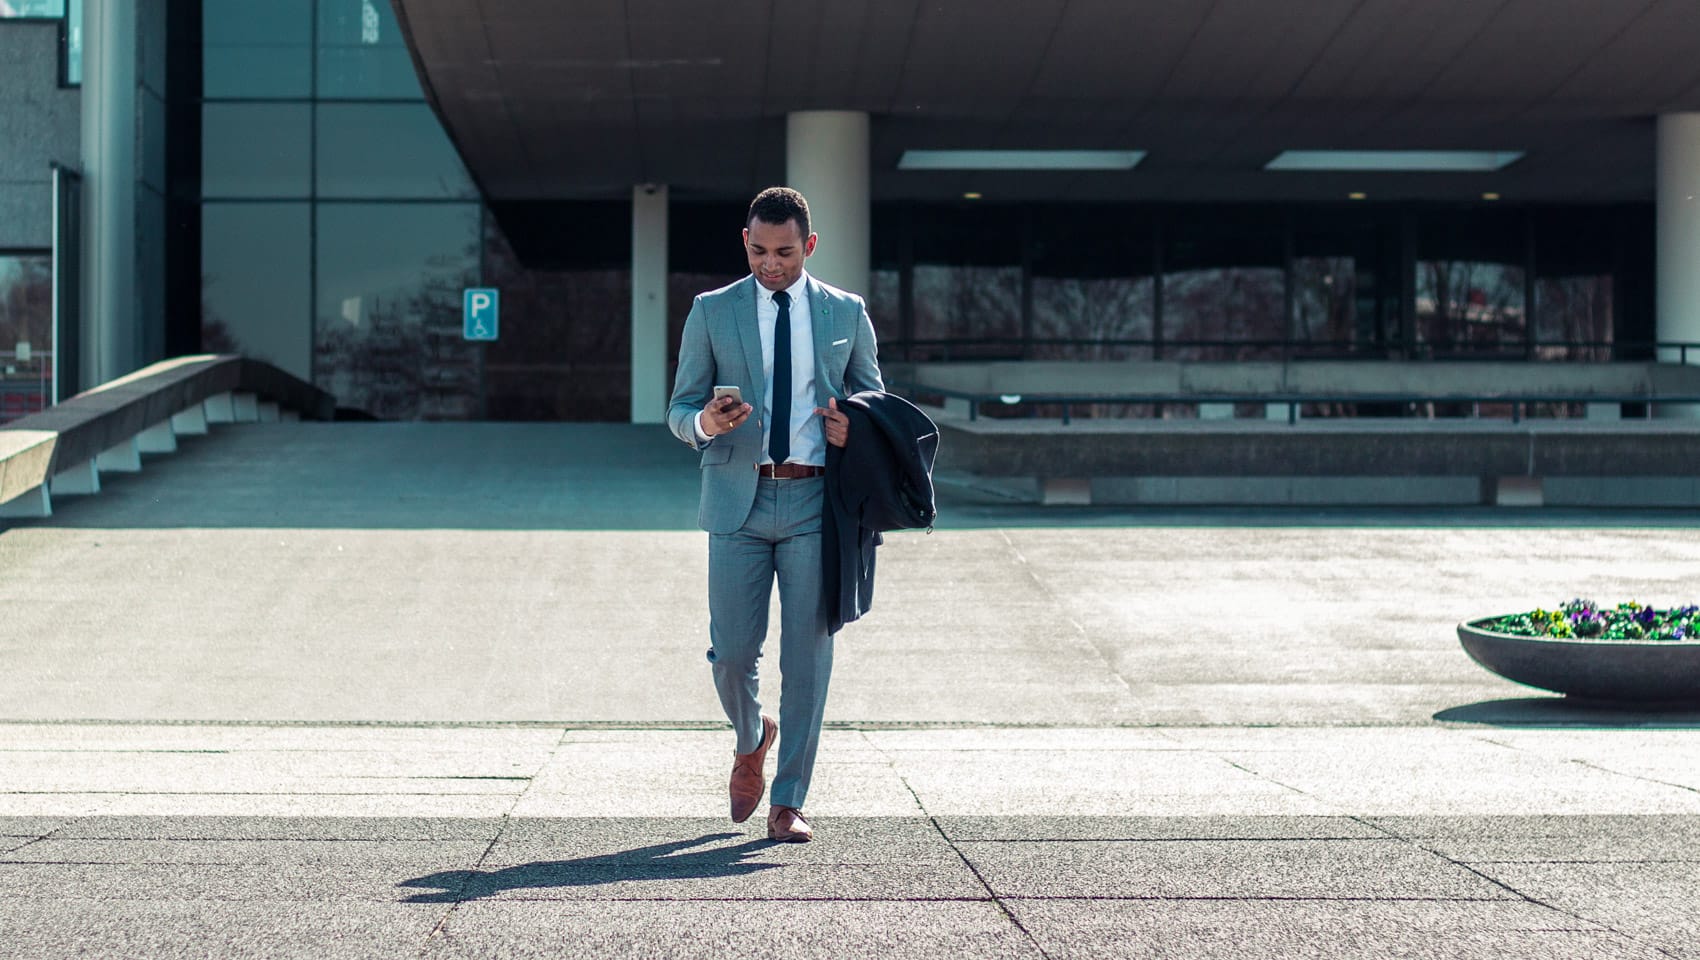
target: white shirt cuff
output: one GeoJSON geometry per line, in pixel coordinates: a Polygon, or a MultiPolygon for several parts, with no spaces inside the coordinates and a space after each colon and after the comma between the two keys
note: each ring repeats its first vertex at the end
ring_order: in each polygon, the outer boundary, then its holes
{"type": "Polygon", "coordinates": [[[694,420],[694,429],[699,444],[711,442],[713,438],[706,434],[702,426],[702,419],[705,412],[700,409],[694,420]]]}

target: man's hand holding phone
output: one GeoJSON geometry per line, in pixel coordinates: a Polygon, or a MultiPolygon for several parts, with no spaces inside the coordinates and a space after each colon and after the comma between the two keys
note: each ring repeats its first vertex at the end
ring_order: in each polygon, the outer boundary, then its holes
{"type": "Polygon", "coordinates": [[[702,421],[703,432],[711,437],[736,429],[747,419],[753,409],[749,404],[742,402],[741,392],[737,386],[726,387],[716,386],[714,390],[714,397],[704,409],[702,421]]]}

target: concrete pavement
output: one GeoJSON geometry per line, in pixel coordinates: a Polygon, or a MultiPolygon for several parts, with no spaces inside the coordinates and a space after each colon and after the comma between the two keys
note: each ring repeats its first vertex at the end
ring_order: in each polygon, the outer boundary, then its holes
{"type": "Polygon", "coordinates": [[[874,614],[843,633],[811,809],[821,840],[776,847],[723,814],[729,739],[706,677],[702,534],[693,530],[695,464],[657,429],[552,425],[283,424],[221,429],[51,518],[0,530],[0,957],[899,956],[1125,956],[1700,957],[1700,713],[1589,710],[1495,679],[1467,661],[1450,630],[1457,620],[1583,596],[1681,603],[1700,591],[1700,532],[1691,513],[1554,511],[1041,511],[952,486],[936,533],[895,536],[883,551],[874,614]]]}

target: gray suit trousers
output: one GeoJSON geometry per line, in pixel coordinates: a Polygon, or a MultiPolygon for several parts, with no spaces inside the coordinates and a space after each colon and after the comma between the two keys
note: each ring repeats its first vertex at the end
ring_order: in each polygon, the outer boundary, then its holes
{"type": "Polygon", "coordinates": [[[767,632],[773,582],[777,575],[780,597],[780,666],[782,678],[779,721],[778,765],[770,796],[772,804],[801,808],[808,790],[817,749],[833,658],[833,639],[829,634],[822,586],[821,533],[824,478],[784,480],[760,478],[753,507],[743,527],[729,534],[710,534],[709,593],[712,674],[722,705],[736,732],[738,754],[758,748],[762,732],[756,668],[767,632]]]}

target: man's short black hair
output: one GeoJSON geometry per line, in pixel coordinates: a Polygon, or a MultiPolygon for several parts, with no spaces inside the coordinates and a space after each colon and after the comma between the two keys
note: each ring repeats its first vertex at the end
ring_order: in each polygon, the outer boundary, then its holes
{"type": "Polygon", "coordinates": [[[746,221],[746,227],[757,220],[774,225],[783,225],[794,218],[801,230],[801,239],[806,241],[811,232],[808,204],[802,193],[788,187],[770,187],[760,192],[751,203],[746,221]]]}

